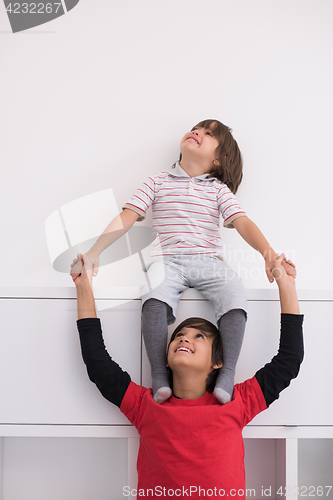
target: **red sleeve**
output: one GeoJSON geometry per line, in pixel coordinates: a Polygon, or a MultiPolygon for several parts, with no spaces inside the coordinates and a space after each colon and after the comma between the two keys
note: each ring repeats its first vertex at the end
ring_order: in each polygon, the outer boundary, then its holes
{"type": "Polygon", "coordinates": [[[151,392],[151,390],[136,384],[132,380],[127,389],[122,401],[120,408],[121,411],[134,426],[138,428],[141,412],[142,414],[142,402],[147,392],[151,392]]]}
{"type": "Polygon", "coordinates": [[[240,384],[235,384],[235,389],[239,394],[242,400],[243,404],[244,413],[242,426],[244,427],[258,414],[267,408],[266,402],[263,393],[257,380],[255,377],[253,377],[240,384]]]}

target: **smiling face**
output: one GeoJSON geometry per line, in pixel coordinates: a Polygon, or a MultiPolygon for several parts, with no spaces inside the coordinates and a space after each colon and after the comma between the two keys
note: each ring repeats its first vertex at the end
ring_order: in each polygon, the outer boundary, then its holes
{"type": "Polygon", "coordinates": [[[195,126],[191,131],[185,134],[180,143],[180,147],[182,158],[187,158],[202,163],[207,173],[211,170],[216,160],[216,151],[219,145],[218,141],[214,136],[213,132],[210,128],[206,128],[195,126]]]}
{"type": "Polygon", "coordinates": [[[198,373],[202,373],[208,376],[211,371],[222,366],[213,364],[212,359],[212,349],[214,338],[212,334],[203,331],[195,327],[188,326],[180,329],[176,334],[169,346],[168,355],[168,365],[172,371],[181,371],[185,368],[187,370],[193,370],[198,373]]]}

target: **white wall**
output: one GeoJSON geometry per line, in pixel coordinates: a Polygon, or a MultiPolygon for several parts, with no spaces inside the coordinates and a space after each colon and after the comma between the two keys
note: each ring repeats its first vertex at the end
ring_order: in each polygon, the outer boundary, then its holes
{"type": "MultiPolygon", "coordinates": [[[[332,245],[330,222],[332,199],[330,187],[332,164],[332,108],[333,68],[332,59],[333,33],[331,27],[333,4],[328,0],[169,0],[163,3],[152,0],[82,0],[71,12],[49,23],[25,32],[12,34],[4,8],[0,5],[1,83],[1,183],[0,187],[2,259],[1,285],[6,286],[72,286],[68,276],[52,269],[45,238],[44,223],[49,214],[66,203],[109,187],[113,188],[119,207],[149,174],[169,167],[178,158],[180,138],[199,120],[213,116],[231,126],[244,156],[244,180],[238,192],[240,202],[276,249],[288,251],[298,266],[298,287],[304,289],[331,289],[332,267],[328,267],[332,245]]],[[[269,288],[259,256],[253,263],[248,248],[234,231],[222,230],[229,262],[239,271],[247,288],[269,288]],[[234,249],[243,249],[243,255],[235,256],[234,249]],[[250,271],[255,267],[260,269],[260,277],[250,271]]]]}

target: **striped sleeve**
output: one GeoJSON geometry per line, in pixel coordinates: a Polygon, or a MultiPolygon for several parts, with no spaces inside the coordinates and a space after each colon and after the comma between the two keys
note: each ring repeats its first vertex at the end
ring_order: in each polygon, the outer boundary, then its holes
{"type": "Polygon", "coordinates": [[[232,228],[234,227],[232,223],[235,219],[242,216],[246,216],[246,212],[242,208],[238,202],[235,196],[225,184],[222,184],[219,188],[217,196],[218,207],[221,214],[223,218],[223,226],[227,228],[232,228]]]}
{"type": "Polygon", "coordinates": [[[142,221],[145,219],[146,213],[150,206],[151,206],[155,199],[158,183],[156,177],[158,176],[150,176],[140,187],[130,199],[126,203],[122,208],[124,209],[127,208],[132,210],[139,215],[138,221],[142,221]]]}

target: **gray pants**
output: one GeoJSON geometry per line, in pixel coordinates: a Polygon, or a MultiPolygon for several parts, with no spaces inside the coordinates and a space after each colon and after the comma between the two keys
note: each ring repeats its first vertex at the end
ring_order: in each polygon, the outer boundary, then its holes
{"type": "Polygon", "coordinates": [[[179,301],[184,291],[188,288],[195,288],[214,305],[216,322],[229,310],[240,309],[247,311],[247,304],[244,286],[233,269],[215,255],[203,254],[193,255],[165,256],[160,259],[152,259],[148,265],[146,282],[142,289],[142,304],[152,297],[168,304],[168,324],[172,324],[175,320],[179,301]]]}

